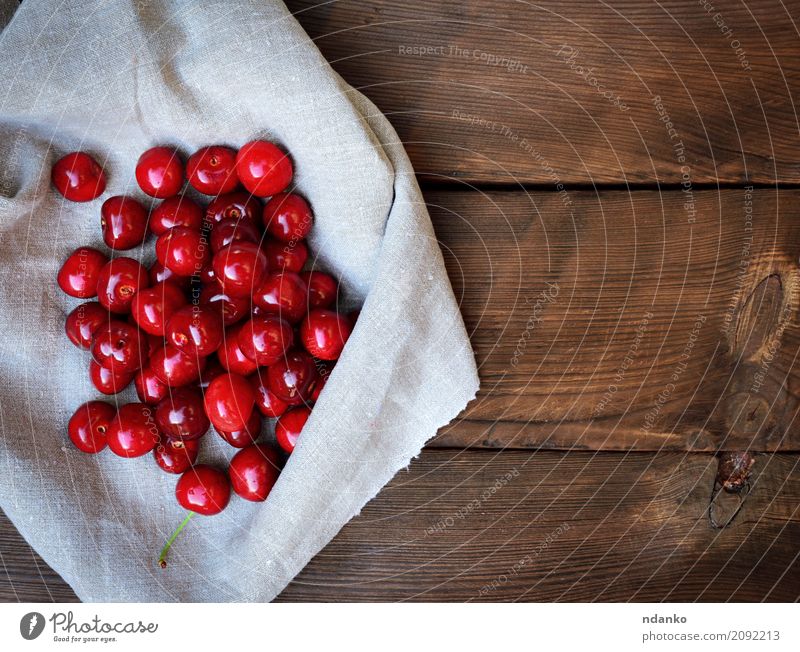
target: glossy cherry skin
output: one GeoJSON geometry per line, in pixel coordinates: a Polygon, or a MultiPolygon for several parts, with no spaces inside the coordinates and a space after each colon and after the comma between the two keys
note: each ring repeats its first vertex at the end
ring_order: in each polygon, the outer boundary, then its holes
{"type": "Polygon", "coordinates": [[[69,256],[58,272],[57,281],[61,289],[70,296],[80,298],[90,298],[97,295],[98,282],[102,270],[109,260],[102,252],[90,247],[80,247],[69,256]]]}
{"type": "Polygon", "coordinates": [[[217,252],[214,256],[212,263],[216,278],[227,294],[240,297],[250,296],[263,279],[267,272],[267,260],[257,243],[239,241],[231,244],[217,252]]]}
{"type": "Polygon", "coordinates": [[[253,303],[265,314],[272,314],[280,317],[293,324],[299,322],[305,315],[307,311],[308,294],[306,284],[299,275],[293,272],[269,272],[253,294],[253,303]]]}
{"type": "Polygon", "coordinates": [[[236,297],[224,292],[216,280],[204,286],[201,291],[200,298],[200,304],[211,309],[212,313],[220,316],[226,326],[232,325],[246,317],[250,311],[250,297],[236,297]]]}
{"type": "Polygon", "coordinates": [[[352,331],[352,326],[350,320],[334,311],[323,309],[315,309],[310,312],[301,324],[300,331],[300,338],[303,345],[310,354],[321,360],[334,360],[338,359],[352,331]]]}
{"type": "Polygon", "coordinates": [[[148,275],[151,287],[167,280],[178,286],[184,293],[190,289],[192,278],[178,275],[164,267],[161,263],[155,261],[148,270],[148,275]]]}
{"type": "Polygon", "coordinates": [[[190,276],[200,273],[204,266],[209,262],[211,254],[206,237],[202,232],[186,227],[176,227],[157,237],[156,246],[156,256],[162,265],[179,276],[190,276]]]}
{"type": "Polygon", "coordinates": [[[93,334],[104,324],[108,323],[110,318],[109,313],[98,303],[93,301],[84,303],[75,308],[66,318],[65,329],[67,336],[74,345],[83,349],[90,349],[93,334]]]}
{"type": "Polygon", "coordinates": [[[269,234],[278,240],[288,244],[305,238],[311,230],[313,223],[313,215],[309,204],[299,195],[292,193],[281,193],[272,197],[266,204],[263,211],[263,223],[269,234]]]}
{"type": "Polygon", "coordinates": [[[182,195],[166,198],[154,208],[151,214],[149,224],[150,231],[155,235],[159,236],[171,229],[180,226],[200,230],[204,227],[204,213],[202,208],[194,201],[182,195]]]}
{"type": "Polygon", "coordinates": [[[251,414],[245,426],[241,429],[233,431],[227,431],[217,430],[217,432],[227,443],[236,448],[243,448],[252,444],[260,437],[262,425],[262,418],[261,414],[257,409],[253,409],[251,414]]]}
{"type": "Polygon", "coordinates": [[[305,241],[299,240],[292,244],[273,240],[263,242],[262,249],[267,259],[268,267],[271,271],[288,271],[298,273],[302,270],[308,258],[308,249],[305,241]]]}
{"type": "Polygon", "coordinates": [[[254,372],[258,368],[258,364],[246,356],[239,346],[239,336],[243,325],[235,325],[226,329],[222,343],[217,352],[217,356],[222,366],[230,372],[246,376],[254,372]]]}
{"type": "Polygon", "coordinates": [[[153,451],[154,458],[158,466],[163,470],[169,473],[177,474],[181,474],[185,472],[195,464],[198,456],[200,445],[199,440],[172,440],[162,436],[162,439],[153,451]]]}
{"type": "Polygon", "coordinates": [[[223,342],[224,328],[222,320],[211,308],[191,305],[182,308],[173,314],[168,323],[166,334],[167,340],[184,352],[205,357],[214,353],[223,342]]]}
{"type": "Polygon", "coordinates": [[[130,372],[116,372],[100,365],[94,360],[90,360],[89,365],[89,372],[90,378],[95,388],[103,394],[110,395],[118,393],[125,389],[132,381],[135,374],[130,372]]]}
{"type": "Polygon", "coordinates": [[[334,278],[326,273],[318,271],[307,271],[300,274],[308,289],[308,309],[312,310],[316,308],[328,308],[335,303],[338,292],[338,284],[334,278]]]}
{"type": "Polygon", "coordinates": [[[240,375],[232,373],[227,373],[219,376],[210,382],[205,392],[205,406],[208,417],[215,428],[220,431],[230,432],[244,429],[254,409],[255,401],[255,393],[246,378],[240,375]]]}
{"type": "Polygon", "coordinates": [[[239,181],[236,171],[236,151],[230,148],[222,146],[209,146],[200,149],[189,158],[186,170],[189,183],[198,191],[207,195],[217,195],[233,191],[238,185],[239,181]]]}
{"type": "Polygon", "coordinates": [[[105,244],[113,250],[127,250],[142,245],[147,236],[148,218],[148,210],[134,198],[121,196],[115,196],[106,200],[101,207],[101,228],[105,244]]]}
{"type": "Polygon", "coordinates": [[[94,360],[104,367],[118,374],[133,373],[141,367],[146,358],[147,344],[141,332],[133,325],[117,320],[113,320],[101,326],[95,333],[91,347],[91,352],[94,360]]]}
{"type": "Polygon", "coordinates": [[[131,305],[131,314],[140,328],[151,335],[164,336],[168,321],[174,313],[186,305],[187,300],[181,288],[171,281],[166,281],[152,287],[143,289],[136,294],[131,305]]]}
{"type": "Polygon", "coordinates": [[[183,165],[176,151],[167,147],[154,147],[144,152],[140,157],[135,168],[135,175],[140,188],[147,194],[156,198],[163,199],[177,195],[183,186],[184,178],[184,170],[183,165]]]}
{"type": "Polygon", "coordinates": [[[149,364],[156,377],[164,383],[173,388],[183,386],[197,381],[205,365],[205,358],[185,353],[171,344],[165,344],[152,352],[149,364]]]}
{"type": "Polygon", "coordinates": [[[208,356],[207,361],[206,368],[202,371],[200,380],[198,384],[201,389],[206,389],[213,379],[227,372],[227,371],[221,364],[216,356],[208,356]]]}
{"type": "Polygon", "coordinates": [[[150,405],[156,405],[168,395],[169,391],[169,386],[161,381],[149,366],[145,366],[137,372],[134,378],[134,383],[138,398],[143,403],[150,405]]]}
{"type": "Polygon", "coordinates": [[[294,335],[292,328],[288,322],[276,316],[261,316],[253,318],[244,324],[239,332],[237,337],[239,348],[246,357],[260,366],[268,366],[279,360],[293,343],[294,335]]]}
{"type": "Polygon", "coordinates": [[[116,414],[115,408],[109,404],[101,401],[90,401],[80,406],[71,417],[68,424],[68,435],[75,447],[85,453],[96,454],[107,446],[107,432],[116,414]]]}
{"type": "Polygon", "coordinates": [[[288,403],[280,399],[271,392],[267,385],[266,369],[263,374],[257,373],[252,375],[248,379],[256,394],[256,406],[263,415],[269,418],[274,418],[278,417],[288,409],[288,403]]]}
{"type": "Polygon", "coordinates": [[[108,445],[112,452],[119,456],[129,458],[142,456],[153,450],[162,438],[154,419],[152,407],[139,403],[130,403],[120,407],[107,432],[108,445]]]}
{"type": "Polygon", "coordinates": [[[281,192],[287,188],[292,181],[293,173],[293,167],[289,156],[275,145],[267,141],[258,140],[249,142],[242,147],[237,154],[236,167],[239,179],[244,187],[252,194],[261,197],[271,196],[281,192]]]}
{"type": "Polygon", "coordinates": [[[269,367],[267,371],[267,386],[273,394],[290,405],[299,405],[310,398],[318,378],[318,372],[313,358],[304,351],[296,350],[289,350],[281,359],[269,367]]]}
{"type": "Polygon", "coordinates": [[[229,218],[218,222],[214,222],[210,235],[210,241],[212,252],[217,252],[234,242],[245,241],[258,244],[261,239],[261,234],[254,221],[248,220],[240,220],[229,218]]]}
{"type": "Polygon", "coordinates": [[[206,222],[215,223],[227,219],[233,219],[239,221],[247,220],[257,224],[263,207],[259,200],[248,193],[239,191],[221,195],[210,202],[206,210],[206,222]]]}
{"type": "Polygon", "coordinates": [[[105,173],[98,163],[89,155],[83,152],[73,152],[59,159],[53,166],[51,173],[51,180],[58,192],[68,200],[76,202],[84,202],[93,200],[103,193],[107,182],[105,173]]]}
{"type": "Polygon", "coordinates": [[[283,451],[289,454],[293,452],[297,441],[311,413],[311,409],[304,407],[298,407],[289,410],[280,417],[277,422],[275,428],[275,433],[277,442],[283,451]]]}
{"type": "Polygon", "coordinates": [[[178,503],[184,508],[198,514],[208,516],[217,514],[225,509],[230,499],[230,485],[226,473],[208,465],[196,465],[182,474],[176,485],[175,492],[178,503]]]}
{"type": "Polygon", "coordinates": [[[134,298],[137,292],[149,287],[149,276],[146,269],[136,260],[126,257],[121,257],[109,261],[101,270],[98,278],[97,287],[98,302],[112,312],[123,314],[129,313],[134,298]]]}
{"type": "Polygon", "coordinates": [[[162,433],[171,439],[190,440],[200,439],[208,430],[211,425],[205,412],[203,395],[199,389],[194,387],[181,387],[167,394],[161,402],[156,406],[155,413],[156,424],[162,433]]]}
{"type": "Polygon", "coordinates": [[[277,452],[269,446],[262,444],[255,444],[243,449],[231,459],[229,469],[230,482],[235,493],[248,501],[261,502],[266,499],[277,480],[280,472],[277,452]]]}

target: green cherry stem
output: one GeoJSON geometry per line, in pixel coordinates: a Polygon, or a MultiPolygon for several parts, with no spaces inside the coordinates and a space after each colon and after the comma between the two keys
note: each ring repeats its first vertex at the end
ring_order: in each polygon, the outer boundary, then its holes
{"type": "Polygon", "coordinates": [[[190,511],[185,518],[168,539],[161,551],[158,562],[159,566],[163,569],[167,567],[166,557],[174,541],[195,514],[196,513],[190,511]]]}

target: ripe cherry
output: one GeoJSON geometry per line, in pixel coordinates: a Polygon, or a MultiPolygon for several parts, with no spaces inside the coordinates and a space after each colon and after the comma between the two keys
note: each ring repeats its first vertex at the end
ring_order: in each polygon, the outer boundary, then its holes
{"type": "Polygon", "coordinates": [[[161,435],[154,420],[152,408],[142,403],[130,403],[120,407],[107,432],[108,445],[112,452],[121,457],[138,457],[146,454],[154,449],[161,439],[161,435]]]}
{"type": "Polygon", "coordinates": [[[306,315],[308,295],[306,284],[299,275],[293,272],[269,272],[253,294],[253,303],[265,314],[272,314],[280,317],[293,324],[298,322],[306,315]]]}
{"type": "Polygon", "coordinates": [[[99,327],[108,322],[110,318],[109,313],[98,303],[93,301],[84,303],[75,308],[66,318],[65,329],[67,335],[71,342],[80,348],[86,349],[90,348],[93,334],[97,331],[99,327]]]}
{"type": "Polygon", "coordinates": [[[202,232],[186,227],[176,227],[159,236],[156,242],[156,256],[162,265],[179,276],[191,276],[200,272],[210,259],[210,253],[206,236],[202,232]]]}
{"type": "Polygon", "coordinates": [[[91,352],[94,360],[104,367],[117,374],[132,373],[139,369],[146,358],[147,344],[140,330],[133,325],[117,320],[113,320],[101,326],[95,333],[91,347],[91,352]]]}
{"type": "Polygon", "coordinates": [[[142,245],[147,236],[148,212],[146,208],[134,198],[121,196],[115,196],[106,200],[101,207],[101,227],[105,244],[112,249],[119,250],[126,250],[142,245]]]}
{"type": "Polygon", "coordinates": [[[274,240],[268,240],[263,243],[262,249],[267,259],[268,266],[271,271],[288,271],[299,273],[306,263],[308,256],[308,250],[305,241],[299,240],[293,244],[289,243],[284,243],[274,240]]]}
{"type": "Polygon", "coordinates": [[[145,366],[137,372],[134,378],[134,383],[138,398],[143,403],[150,405],[156,405],[169,394],[169,386],[161,381],[149,366],[145,366]]]}
{"type": "Polygon", "coordinates": [[[217,430],[228,432],[236,431],[245,427],[254,408],[255,402],[255,393],[247,379],[240,375],[232,373],[227,373],[219,376],[210,382],[205,394],[205,404],[206,412],[211,422],[217,430]]]}
{"type": "Polygon", "coordinates": [[[233,191],[238,185],[239,180],[236,171],[236,151],[230,148],[222,146],[209,146],[200,149],[191,156],[187,163],[187,176],[190,184],[201,193],[208,195],[216,195],[233,191]]]}
{"type": "Polygon", "coordinates": [[[248,315],[250,311],[250,297],[236,297],[224,292],[216,280],[202,287],[200,298],[200,305],[209,307],[214,315],[219,315],[226,326],[234,324],[248,315]]]}
{"type": "Polygon", "coordinates": [[[171,344],[164,344],[152,352],[149,364],[153,372],[160,381],[174,388],[189,384],[198,380],[205,365],[205,358],[185,353],[171,344]]]}
{"type": "Polygon", "coordinates": [[[279,476],[278,456],[275,450],[264,444],[256,444],[243,449],[231,459],[229,469],[230,482],[235,493],[244,499],[255,502],[265,501],[279,476]]]}
{"type": "Polygon", "coordinates": [[[227,372],[227,371],[221,364],[216,356],[211,356],[207,358],[207,363],[205,369],[202,371],[199,386],[202,389],[206,389],[213,379],[227,372]]]}
{"type": "Polygon", "coordinates": [[[307,271],[300,274],[308,289],[308,307],[310,311],[316,308],[327,308],[334,304],[336,300],[338,291],[338,285],[335,279],[330,275],[320,271],[307,271]]]}
{"type": "Polygon", "coordinates": [[[194,201],[182,195],[166,198],[152,211],[149,226],[152,233],[159,236],[171,229],[180,226],[200,231],[204,225],[204,216],[202,208],[194,201]]]}
{"type": "Polygon", "coordinates": [[[306,407],[298,407],[289,410],[280,417],[277,422],[275,428],[276,439],[278,444],[286,453],[291,454],[296,446],[296,443],[311,413],[310,409],[306,407]]]}
{"type": "Polygon", "coordinates": [[[225,219],[232,219],[240,221],[248,220],[257,225],[262,210],[262,206],[259,200],[246,192],[239,191],[220,195],[211,201],[206,210],[206,221],[212,223],[220,222],[225,219]]]}
{"type": "Polygon", "coordinates": [[[90,298],[97,295],[98,281],[102,270],[109,260],[102,252],[90,247],[80,247],[70,255],[59,270],[57,280],[60,287],[66,294],[79,298],[90,298]]]}
{"type": "Polygon", "coordinates": [[[203,395],[199,389],[192,387],[181,387],[171,392],[156,406],[155,413],[156,424],[162,433],[171,439],[192,440],[201,438],[208,430],[210,425],[209,420],[205,413],[203,395]]]}
{"type": "Polygon", "coordinates": [[[101,270],[98,278],[97,287],[98,302],[112,312],[124,314],[129,313],[132,302],[136,293],[149,286],[149,277],[146,269],[134,259],[126,257],[121,257],[109,261],[101,270]]]}
{"type": "Polygon", "coordinates": [[[317,365],[317,369],[319,377],[317,382],[313,390],[310,398],[315,404],[319,399],[320,395],[326,384],[330,376],[332,369],[332,364],[320,362],[317,365]]]}
{"type": "Polygon", "coordinates": [[[310,398],[318,377],[317,369],[313,359],[306,352],[298,350],[289,350],[281,359],[269,367],[267,371],[267,385],[270,391],[280,399],[291,405],[298,405],[310,398]]]}
{"type": "Polygon", "coordinates": [[[340,315],[334,311],[322,309],[315,309],[310,312],[302,323],[300,329],[300,338],[306,350],[314,356],[322,360],[334,360],[338,359],[352,331],[351,322],[344,316],[340,315]]]}
{"type": "Polygon", "coordinates": [[[153,197],[161,199],[171,197],[178,194],[184,183],[184,170],[183,165],[176,151],[167,147],[153,147],[143,153],[136,164],[135,175],[140,188],[147,194],[153,197]]]}
{"type": "Polygon", "coordinates": [[[259,372],[248,378],[256,394],[256,405],[261,414],[269,418],[274,418],[278,417],[286,411],[288,407],[288,403],[280,399],[271,392],[268,388],[266,374],[262,376],[259,372]]]}
{"type": "Polygon", "coordinates": [[[250,296],[267,272],[267,260],[257,243],[240,241],[232,243],[215,254],[212,262],[216,278],[228,295],[241,297],[250,296]]]}
{"type": "Polygon", "coordinates": [[[243,448],[252,444],[260,437],[262,426],[262,418],[261,414],[257,409],[253,409],[248,421],[242,429],[231,431],[217,430],[218,434],[228,443],[235,448],[243,448]]]}
{"type": "Polygon", "coordinates": [[[180,276],[169,270],[156,260],[148,270],[148,275],[151,287],[165,281],[169,281],[179,287],[185,292],[189,290],[191,285],[192,277],[180,276]]]}
{"type": "Polygon", "coordinates": [[[252,242],[258,244],[261,239],[261,234],[254,221],[248,220],[240,220],[229,218],[218,222],[214,222],[210,235],[210,243],[212,251],[216,253],[233,242],[244,241],[252,242]]]}
{"type": "Polygon", "coordinates": [[[154,457],[157,464],[161,469],[169,473],[177,474],[181,474],[185,472],[195,464],[198,456],[200,445],[199,440],[171,440],[163,436],[158,445],[153,451],[154,457]]]}
{"type": "Polygon", "coordinates": [[[272,197],[265,206],[263,212],[263,223],[269,234],[278,240],[287,243],[292,243],[305,238],[311,230],[313,222],[313,216],[310,206],[301,196],[291,193],[281,193],[272,197]]]}
{"type": "Polygon", "coordinates": [[[268,366],[279,360],[294,341],[294,333],[289,323],[277,316],[262,316],[253,318],[244,324],[238,334],[237,339],[239,348],[245,356],[260,366],[268,366]]]}
{"type": "Polygon", "coordinates": [[[261,140],[256,140],[248,143],[241,148],[237,154],[236,167],[239,179],[247,190],[254,195],[262,197],[272,196],[285,190],[291,182],[293,174],[293,167],[289,156],[272,143],[261,140]]]}
{"type": "Polygon", "coordinates": [[[73,152],[61,158],[52,166],[51,179],[58,192],[68,200],[76,202],[86,202],[94,199],[103,193],[106,187],[106,175],[98,163],[89,155],[83,152],[73,152]]]}
{"type": "Polygon", "coordinates": [[[230,372],[246,376],[254,372],[257,368],[258,364],[246,356],[239,345],[239,336],[243,325],[234,325],[226,330],[224,335],[222,344],[217,351],[217,355],[220,362],[223,367],[230,372]]]}
{"type": "Polygon", "coordinates": [[[131,306],[131,313],[138,326],[146,332],[153,335],[164,336],[168,321],[174,313],[186,305],[187,301],[182,289],[170,280],[139,291],[135,296],[131,306]]]}
{"type": "Polygon", "coordinates": [[[131,382],[135,374],[131,372],[116,372],[100,365],[94,360],[90,360],[89,365],[89,372],[91,381],[97,390],[103,394],[110,395],[118,393],[125,389],[131,382]]]}
{"type": "Polygon", "coordinates": [[[228,504],[230,497],[230,484],[225,473],[213,467],[201,464],[195,466],[184,473],[179,479],[176,485],[175,492],[178,503],[184,508],[198,514],[207,516],[214,515],[222,511],[228,504]]]}
{"type": "Polygon", "coordinates": [[[83,452],[91,454],[97,453],[107,446],[107,432],[116,414],[115,408],[109,404],[101,401],[90,401],[81,405],[70,418],[68,425],[68,435],[74,446],[83,452]]]}
{"type": "Polygon", "coordinates": [[[224,332],[223,323],[220,317],[211,308],[193,305],[182,308],[173,314],[169,321],[166,332],[167,340],[184,352],[205,357],[215,352],[222,344],[224,332]]]}

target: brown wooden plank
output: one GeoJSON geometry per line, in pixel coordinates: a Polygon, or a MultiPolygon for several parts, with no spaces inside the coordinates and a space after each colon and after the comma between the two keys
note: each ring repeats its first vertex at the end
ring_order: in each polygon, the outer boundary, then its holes
{"type": "Polygon", "coordinates": [[[442,431],[434,446],[544,447],[577,449],[799,450],[800,438],[795,422],[800,394],[798,367],[800,279],[797,262],[800,228],[798,191],[732,189],[691,193],[611,192],[528,193],[431,191],[425,195],[479,363],[482,388],[462,419],[442,431]]]}
{"type": "Polygon", "coordinates": [[[493,0],[465,3],[458,0],[393,2],[382,0],[288,0],[289,7],[332,64],[348,82],[372,99],[397,127],[418,173],[431,178],[508,183],[591,182],[682,182],[683,171],[692,183],[727,181],[800,181],[800,125],[795,107],[800,96],[800,59],[796,55],[800,1],[756,0],[744,3],[626,0],[599,3],[592,0],[530,2],[493,0]]]}

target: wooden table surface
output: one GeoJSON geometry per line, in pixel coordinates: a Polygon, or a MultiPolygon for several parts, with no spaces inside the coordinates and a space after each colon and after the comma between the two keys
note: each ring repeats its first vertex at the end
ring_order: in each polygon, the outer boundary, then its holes
{"type": "MultiPolygon", "coordinates": [[[[798,346],[800,342],[800,123],[794,99],[800,99],[799,0],[752,0],[746,3],[647,0],[558,2],[375,0],[321,2],[289,1],[289,6],[339,74],[378,105],[394,124],[416,167],[479,363],[482,388],[477,400],[402,472],[290,583],[280,600],[796,601],[800,596],[800,462],[798,346]]],[[[0,520],[0,600],[75,600],[70,588],[26,545],[7,520],[0,520]]]]}

